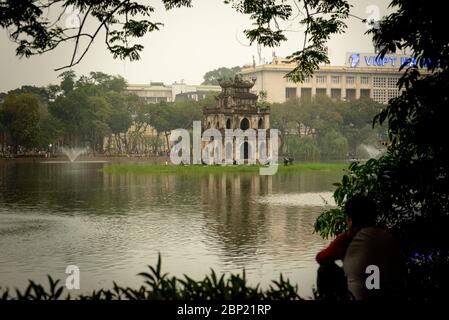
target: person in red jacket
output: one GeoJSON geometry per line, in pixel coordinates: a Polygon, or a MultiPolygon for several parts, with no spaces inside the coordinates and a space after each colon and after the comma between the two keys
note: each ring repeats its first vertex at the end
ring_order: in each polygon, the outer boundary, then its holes
{"type": "Polygon", "coordinates": [[[316,255],[316,260],[320,265],[317,276],[317,288],[321,298],[326,299],[345,299],[350,298],[361,300],[388,294],[398,287],[398,282],[400,278],[400,256],[397,244],[389,232],[375,226],[376,218],[376,204],[368,197],[361,195],[356,195],[347,201],[344,208],[346,214],[348,229],[339,235],[324,249],[316,255]],[[366,286],[367,266],[374,266],[380,270],[379,290],[372,290],[366,286]],[[343,269],[336,264],[338,260],[343,261],[343,269]]]}

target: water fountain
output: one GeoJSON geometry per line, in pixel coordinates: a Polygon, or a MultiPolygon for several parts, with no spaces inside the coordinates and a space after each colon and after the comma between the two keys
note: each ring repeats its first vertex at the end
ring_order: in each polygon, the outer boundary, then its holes
{"type": "Polygon", "coordinates": [[[370,158],[377,158],[381,156],[385,150],[380,149],[370,145],[362,144],[359,146],[364,149],[370,158]]]}
{"type": "Polygon", "coordinates": [[[61,150],[65,155],[69,158],[70,162],[74,162],[79,156],[87,151],[87,148],[68,148],[62,147],[61,150]]]}
{"type": "Polygon", "coordinates": [[[61,153],[65,155],[69,160],[70,161],[52,161],[54,160],[48,161],[49,160],[41,162],[43,163],[48,163],[46,164],[57,163],[63,163],[61,164],[68,163],[105,163],[109,161],[99,160],[91,160],[83,161],[77,160],[81,155],[86,153],[88,151],[88,147],[81,148],[77,147],[72,148],[66,147],[61,147],[60,149],[61,153]]]}

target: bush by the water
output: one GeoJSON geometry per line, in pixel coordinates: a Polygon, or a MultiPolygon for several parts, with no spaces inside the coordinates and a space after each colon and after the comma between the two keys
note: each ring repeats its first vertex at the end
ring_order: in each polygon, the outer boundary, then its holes
{"type": "Polygon", "coordinates": [[[113,289],[101,289],[95,290],[90,294],[81,294],[73,296],[66,292],[60,280],[54,280],[48,275],[49,284],[47,288],[32,281],[24,291],[18,289],[12,290],[0,288],[0,300],[49,300],[68,299],[91,300],[298,300],[302,299],[297,292],[297,286],[292,285],[288,279],[284,279],[281,273],[279,280],[274,282],[265,290],[261,288],[259,284],[251,287],[247,282],[245,274],[231,274],[226,278],[225,274],[219,275],[213,270],[201,280],[197,281],[186,275],[181,279],[162,272],[160,255],[156,267],[148,266],[149,272],[138,273],[144,280],[142,285],[138,288],[122,287],[113,281],[113,289]]]}

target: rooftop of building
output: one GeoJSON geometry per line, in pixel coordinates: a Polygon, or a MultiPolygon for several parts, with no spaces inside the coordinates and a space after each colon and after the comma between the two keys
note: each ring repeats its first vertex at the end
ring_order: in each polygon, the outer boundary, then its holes
{"type": "Polygon", "coordinates": [[[171,90],[174,85],[184,85],[188,87],[193,87],[197,89],[197,91],[202,91],[200,90],[209,91],[220,91],[221,87],[217,85],[190,85],[183,83],[174,83],[170,85],[167,85],[162,82],[151,82],[147,84],[128,84],[127,87],[130,90],[156,90],[160,89],[171,90]]]}
{"type": "MultiPolygon", "coordinates": [[[[399,66],[364,66],[360,65],[353,67],[348,64],[343,66],[320,65],[316,73],[365,73],[382,74],[401,73],[406,70],[399,71],[399,66]]],[[[242,68],[240,74],[244,75],[264,71],[271,71],[288,72],[292,70],[296,67],[296,63],[286,58],[280,57],[273,57],[273,60],[269,63],[257,65],[247,65],[242,68]]],[[[407,57],[403,54],[391,54],[399,57],[398,62],[400,57],[407,57]]],[[[428,71],[425,69],[420,69],[424,74],[428,71]]],[[[374,52],[370,55],[376,55],[374,52]]],[[[371,53],[363,54],[364,55],[368,55],[371,53]]]]}
{"type": "MultiPolygon", "coordinates": [[[[399,72],[398,68],[392,67],[362,67],[354,68],[347,66],[332,66],[327,65],[323,66],[320,66],[316,73],[324,72],[347,73],[345,72],[356,73],[397,73],[399,72]]],[[[254,66],[243,68],[240,73],[244,75],[245,74],[249,74],[260,71],[278,71],[287,72],[293,70],[297,65],[293,63],[288,64],[267,64],[254,66]]]]}
{"type": "Polygon", "coordinates": [[[153,83],[149,83],[151,84],[128,84],[127,87],[128,90],[164,90],[171,91],[171,86],[167,86],[162,83],[157,83],[156,85],[153,83]]]}

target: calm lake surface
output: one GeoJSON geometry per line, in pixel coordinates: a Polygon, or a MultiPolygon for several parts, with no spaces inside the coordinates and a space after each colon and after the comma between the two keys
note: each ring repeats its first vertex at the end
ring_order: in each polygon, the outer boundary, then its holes
{"type": "Polygon", "coordinates": [[[44,282],[48,273],[65,281],[67,265],[78,265],[81,273],[81,292],[87,292],[100,287],[112,287],[112,280],[127,286],[137,286],[143,282],[136,274],[146,270],[146,265],[155,265],[159,251],[162,256],[162,270],[174,275],[188,274],[194,278],[203,277],[211,268],[221,272],[241,272],[245,269],[249,283],[254,284],[260,282],[265,287],[281,273],[298,285],[300,294],[306,297],[311,296],[317,266],[313,257],[327,242],[312,232],[315,217],[326,208],[323,199],[332,204],[332,182],[339,181],[341,171],[306,171],[295,173],[279,173],[274,176],[260,176],[256,174],[208,174],[200,175],[146,174],[107,174],[99,171],[106,163],[0,163],[0,286],[24,288],[29,279],[44,282]]]}

